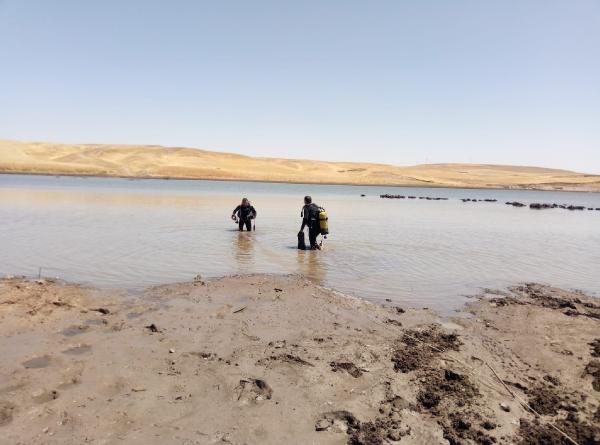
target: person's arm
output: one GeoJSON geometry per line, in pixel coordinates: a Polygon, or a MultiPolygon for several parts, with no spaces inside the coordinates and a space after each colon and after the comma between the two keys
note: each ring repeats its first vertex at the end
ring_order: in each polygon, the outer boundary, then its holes
{"type": "Polygon", "coordinates": [[[232,215],[232,219],[235,216],[240,209],[242,207],[239,205],[233,210],[232,215]]]}
{"type": "Polygon", "coordinates": [[[304,229],[307,224],[307,216],[306,207],[307,206],[303,207],[301,214],[302,214],[302,223],[300,231],[303,231],[304,229]]]}
{"type": "Polygon", "coordinates": [[[251,210],[252,216],[252,218],[256,218],[257,214],[257,211],[256,210],[252,205],[250,209],[251,210]]]}

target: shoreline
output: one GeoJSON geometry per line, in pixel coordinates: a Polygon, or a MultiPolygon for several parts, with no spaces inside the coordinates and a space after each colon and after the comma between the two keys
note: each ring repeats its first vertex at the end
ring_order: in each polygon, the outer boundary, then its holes
{"type": "Polygon", "coordinates": [[[0,171],[0,175],[29,176],[62,177],[89,178],[116,179],[122,179],[134,181],[155,180],[180,181],[204,181],[227,182],[257,183],[278,184],[311,185],[338,186],[367,187],[385,187],[405,189],[410,188],[445,189],[462,190],[487,190],[520,191],[556,192],[579,193],[600,193],[600,188],[596,187],[583,187],[576,184],[560,188],[527,186],[522,187],[512,186],[491,186],[487,187],[475,186],[456,186],[440,184],[432,184],[425,182],[422,184],[399,184],[383,183],[379,184],[367,183],[337,182],[309,182],[248,179],[200,177],[143,176],[107,175],[77,173],[57,173],[35,172],[7,171],[0,171]]]}
{"type": "Polygon", "coordinates": [[[0,421],[0,434],[14,444],[128,443],[133,444],[269,444],[292,443],[347,444],[507,444],[570,443],[558,429],[582,445],[600,439],[600,302],[581,293],[534,284],[518,285],[505,290],[488,290],[465,306],[460,316],[442,319],[434,311],[380,305],[318,286],[300,276],[257,274],[154,286],[137,295],[45,279],[31,280],[16,278],[0,280],[0,421]]]}

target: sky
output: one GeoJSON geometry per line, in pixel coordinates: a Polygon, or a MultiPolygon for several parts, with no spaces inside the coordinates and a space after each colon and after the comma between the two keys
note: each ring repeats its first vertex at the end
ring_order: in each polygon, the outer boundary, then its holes
{"type": "Polygon", "coordinates": [[[506,0],[320,1],[44,0],[0,0],[0,138],[75,143],[124,143],[195,147],[261,156],[375,162],[398,164],[457,162],[532,165],[600,173],[600,0],[506,0]]]}

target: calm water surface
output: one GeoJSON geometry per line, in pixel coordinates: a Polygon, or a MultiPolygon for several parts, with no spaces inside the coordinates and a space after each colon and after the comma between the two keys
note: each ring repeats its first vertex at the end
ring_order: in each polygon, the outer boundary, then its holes
{"type": "Polygon", "coordinates": [[[584,193],[305,185],[202,181],[180,181],[0,175],[0,273],[36,276],[40,266],[43,274],[100,286],[136,289],[156,284],[191,280],[195,275],[214,276],[260,272],[301,273],[326,286],[379,302],[389,297],[400,304],[429,307],[444,311],[460,306],[464,295],[476,293],[480,287],[501,287],[525,281],[534,281],[583,290],[600,296],[600,211],[571,212],[560,209],[536,211],[505,206],[504,201],[569,203],[600,207],[600,194],[584,193]],[[295,249],[303,195],[309,194],[330,213],[330,233],[323,252],[302,252],[295,249]],[[259,212],[255,233],[239,233],[228,216],[243,196],[248,196],[259,212]],[[379,199],[380,193],[448,197],[449,201],[403,200],[379,199]],[[499,203],[462,203],[459,198],[497,198],[499,203]]]}

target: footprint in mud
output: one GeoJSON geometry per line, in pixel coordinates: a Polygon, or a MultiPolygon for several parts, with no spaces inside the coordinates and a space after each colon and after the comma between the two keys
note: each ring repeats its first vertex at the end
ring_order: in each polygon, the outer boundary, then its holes
{"type": "Polygon", "coordinates": [[[315,425],[315,431],[329,431],[341,433],[346,433],[350,434],[360,428],[360,422],[351,412],[341,410],[343,411],[334,411],[325,413],[320,416],[315,425]]]}
{"type": "MultiPolygon", "coordinates": [[[[92,325],[105,325],[109,323],[104,319],[89,319],[84,321],[85,325],[91,326],[92,325]]],[[[64,330],[63,333],[64,335],[64,330]]]]}
{"type": "Polygon", "coordinates": [[[9,402],[0,400],[0,426],[6,425],[11,422],[13,418],[13,414],[16,409],[15,405],[9,402]]]}
{"type": "Polygon", "coordinates": [[[209,361],[213,361],[219,359],[217,355],[218,354],[216,354],[212,352],[190,352],[189,355],[195,356],[203,359],[209,361]]]}
{"type": "Polygon", "coordinates": [[[350,362],[331,362],[330,365],[333,372],[337,372],[337,371],[341,370],[345,371],[353,377],[356,378],[360,377],[364,372],[354,364],[350,362]]]}
{"type": "Polygon", "coordinates": [[[288,363],[293,365],[313,367],[315,366],[313,364],[299,357],[292,354],[283,354],[279,355],[272,355],[258,360],[257,365],[267,365],[272,362],[288,363]]]}
{"type": "Polygon", "coordinates": [[[62,351],[63,354],[72,355],[78,355],[90,352],[92,347],[90,345],[82,344],[80,345],[74,346],[62,351]]]}
{"type": "Polygon", "coordinates": [[[139,317],[144,314],[141,312],[130,312],[126,314],[127,319],[134,319],[139,317]]]}
{"type": "Polygon", "coordinates": [[[57,388],[61,390],[65,390],[73,387],[81,383],[80,377],[78,376],[72,376],[67,378],[58,384],[57,388]]]}
{"type": "Polygon", "coordinates": [[[62,335],[69,337],[79,335],[85,332],[89,329],[89,326],[81,325],[83,326],[72,326],[67,328],[62,331],[61,330],[62,335]]]}
{"type": "Polygon", "coordinates": [[[45,355],[44,356],[36,357],[26,361],[21,364],[27,369],[33,369],[44,368],[49,366],[51,362],[51,358],[49,356],[45,355]]]}
{"type": "Polygon", "coordinates": [[[248,379],[241,379],[238,386],[235,388],[239,390],[237,400],[240,401],[253,402],[257,401],[270,400],[273,392],[270,386],[263,380],[250,378],[248,379]]]}
{"type": "Polygon", "coordinates": [[[49,391],[47,390],[41,390],[34,392],[32,395],[33,400],[37,403],[40,404],[46,403],[57,399],[59,395],[58,391],[54,390],[49,391]]]}

